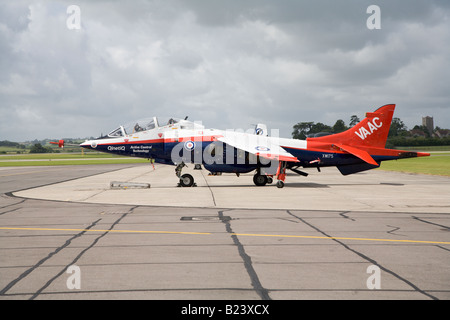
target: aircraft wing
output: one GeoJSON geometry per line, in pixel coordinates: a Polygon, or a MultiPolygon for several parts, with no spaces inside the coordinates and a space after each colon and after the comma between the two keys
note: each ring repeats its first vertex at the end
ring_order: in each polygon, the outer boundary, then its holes
{"type": "Polygon", "coordinates": [[[227,144],[233,147],[267,159],[272,160],[294,162],[300,161],[294,156],[281,147],[277,142],[277,139],[265,136],[241,133],[223,137],[218,137],[217,140],[227,144]]]}

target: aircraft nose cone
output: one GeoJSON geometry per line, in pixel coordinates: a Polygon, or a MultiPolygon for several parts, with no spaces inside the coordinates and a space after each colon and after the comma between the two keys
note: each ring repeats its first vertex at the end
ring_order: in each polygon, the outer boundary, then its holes
{"type": "Polygon", "coordinates": [[[88,148],[92,148],[93,146],[93,145],[97,144],[93,141],[87,140],[79,145],[81,146],[79,147],[88,148]]]}

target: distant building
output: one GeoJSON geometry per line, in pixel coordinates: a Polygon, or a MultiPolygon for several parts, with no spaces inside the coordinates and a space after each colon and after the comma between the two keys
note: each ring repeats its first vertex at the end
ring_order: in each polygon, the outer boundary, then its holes
{"type": "Polygon", "coordinates": [[[441,138],[443,138],[450,137],[450,130],[448,129],[439,129],[434,132],[434,136],[441,138]]]}
{"type": "Polygon", "coordinates": [[[421,137],[426,138],[427,136],[427,135],[422,129],[418,128],[417,129],[413,129],[409,131],[411,135],[411,136],[416,137],[421,137]]]}
{"type": "Polygon", "coordinates": [[[427,128],[431,136],[432,132],[433,134],[434,128],[434,124],[433,117],[427,116],[426,117],[422,117],[422,125],[427,128]]]}

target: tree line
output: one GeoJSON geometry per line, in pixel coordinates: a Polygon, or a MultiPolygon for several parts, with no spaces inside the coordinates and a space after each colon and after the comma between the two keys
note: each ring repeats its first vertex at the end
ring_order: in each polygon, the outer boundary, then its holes
{"type": "Polygon", "coordinates": [[[12,142],[7,140],[2,140],[4,141],[0,141],[0,146],[9,147],[17,148],[20,149],[24,149],[26,148],[25,145],[16,142],[12,142]]]}
{"type": "MultiPolygon", "coordinates": [[[[429,132],[428,128],[422,125],[416,125],[413,129],[409,130],[402,120],[395,116],[392,121],[386,146],[388,149],[397,146],[427,146],[450,145],[450,130],[438,128],[437,126],[433,132],[429,132]]],[[[352,115],[348,125],[341,119],[337,120],[333,126],[327,125],[320,122],[300,122],[294,125],[292,135],[293,139],[299,139],[304,140],[309,137],[314,137],[328,135],[342,132],[347,130],[361,121],[356,115],[352,115]]]]}
{"type": "Polygon", "coordinates": [[[361,121],[356,115],[350,117],[349,126],[345,124],[344,120],[340,119],[332,126],[327,125],[320,122],[317,123],[313,122],[300,122],[294,125],[293,128],[292,137],[295,139],[299,139],[304,140],[309,137],[313,137],[323,135],[339,133],[347,130],[355,125],[361,121]]]}
{"type": "MultiPolygon", "coordinates": [[[[14,142],[6,140],[0,141],[0,147],[7,147],[0,150],[0,154],[15,153],[59,153],[62,151],[56,146],[50,145],[48,141],[55,141],[50,139],[43,140],[36,140],[24,142],[23,143],[19,142],[14,142]]],[[[81,143],[82,139],[72,139],[64,139],[67,143],[71,143],[76,144],[81,143]]],[[[74,150],[74,148],[69,148],[64,150],[70,152],[74,150]]]]}

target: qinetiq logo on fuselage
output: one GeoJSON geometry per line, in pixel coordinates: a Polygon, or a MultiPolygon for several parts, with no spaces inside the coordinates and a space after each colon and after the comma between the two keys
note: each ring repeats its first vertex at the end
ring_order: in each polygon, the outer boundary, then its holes
{"type": "Polygon", "coordinates": [[[109,151],[125,151],[125,146],[108,146],[107,149],[109,151]]]}

